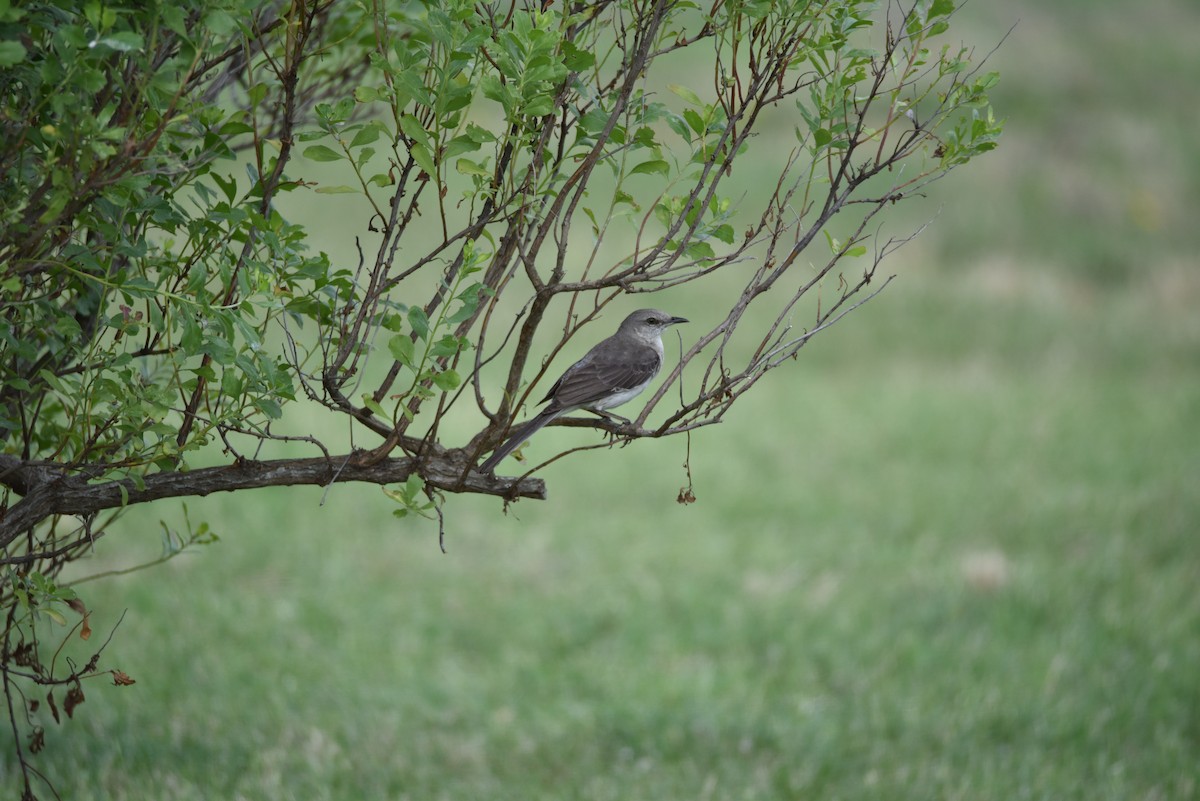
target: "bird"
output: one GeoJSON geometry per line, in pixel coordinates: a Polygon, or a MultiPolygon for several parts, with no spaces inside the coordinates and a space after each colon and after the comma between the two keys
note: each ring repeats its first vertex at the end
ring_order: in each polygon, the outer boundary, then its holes
{"type": "Polygon", "coordinates": [[[614,334],[596,345],[563,373],[540,402],[548,404],[537,415],[522,425],[480,465],[480,472],[491,473],[500,462],[545,425],[559,417],[580,409],[588,410],[607,418],[617,418],[606,411],[629,401],[645,390],[659,372],[663,362],[662,333],[671,326],[690,321],[656,309],[640,309],[627,316],[614,334]]]}

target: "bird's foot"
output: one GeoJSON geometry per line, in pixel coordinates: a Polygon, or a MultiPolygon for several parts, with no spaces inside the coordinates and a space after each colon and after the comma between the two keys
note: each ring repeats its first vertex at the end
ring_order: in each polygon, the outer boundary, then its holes
{"type": "Polygon", "coordinates": [[[608,421],[615,424],[628,425],[632,423],[631,419],[602,410],[588,409],[592,413],[607,420],[608,421]]]}

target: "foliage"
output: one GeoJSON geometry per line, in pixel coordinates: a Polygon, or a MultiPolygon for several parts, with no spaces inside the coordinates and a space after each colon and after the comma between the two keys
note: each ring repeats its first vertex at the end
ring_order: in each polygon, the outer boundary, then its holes
{"type": "Polygon", "coordinates": [[[539,333],[556,332],[550,358],[619,295],[661,291],[732,274],[740,285],[631,424],[595,423],[623,439],[682,433],[715,422],[768,371],[863,301],[880,260],[903,240],[867,244],[874,217],[995,144],[999,130],[985,97],[995,78],[978,72],[969,49],[936,44],[954,10],[949,0],[922,0],[905,9],[862,2],[613,2],[500,8],[455,0],[439,3],[190,1],[180,4],[0,5],[0,192],[0,409],[5,687],[15,734],[34,712],[13,710],[19,681],[79,685],[97,660],[64,675],[42,670],[37,622],[74,597],[54,583],[64,565],[88,550],[126,506],[169,497],[288,484],[363,481],[394,485],[401,512],[440,513],[441,491],[542,497],[542,481],[484,476],[470,468],[503,431],[549,365],[529,366],[539,333]],[[356,265],[334,264],[284,212],[284,195],[300,192],[366,204],[356,265]],[[745,203],[734,162],[754,146],[755,127],[785,111],[795,123],[795,142],[765,195],[745,203]],[[334,456],[319,436],[276,433],[288,404],[302,397],[382,441],[371,449],[334,456]],[[710,83],[658,85],[655,65],[698,50],[712,66],[710,83]],[[465,446],[449,447],[440,425],[450,410],[472,405],[483,426],[465,446]],[[802,297],[832,274],[839,285],[801,332],[792,330],[802,297]],[[259,461],[259,448],[272,441],[304,441],[316,456],[259,461]],[[679,405],[651,428],[648,416],[695,361],[679,405]],[[492,383],[478,379],[499,358],[505,374],[492,383]],[[204,467],[196,460],[216,447],[221,465],[204,467]],[[850,280],[834,268],[856,258],[850,280]]]}

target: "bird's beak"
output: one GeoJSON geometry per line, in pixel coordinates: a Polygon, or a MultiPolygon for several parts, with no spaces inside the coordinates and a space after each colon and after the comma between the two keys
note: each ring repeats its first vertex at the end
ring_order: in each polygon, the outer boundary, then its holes
{"type": "Polygon", "coordinates": [[[671,325],[690,322],[688,319],[676,316],[670,317],[669,323],[671,325]]]}

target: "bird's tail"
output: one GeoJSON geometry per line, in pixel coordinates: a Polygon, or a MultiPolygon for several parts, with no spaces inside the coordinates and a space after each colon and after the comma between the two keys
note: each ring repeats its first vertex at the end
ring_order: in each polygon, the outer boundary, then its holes
{"type": "Polygon", "coordinates": [[[491,473],[499,463],[545,425],[562,414],[562,410],[552,409],[546,409],[522,425],[480,465],[479,471],[486,473],[491,473]]]}

